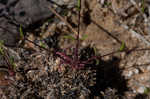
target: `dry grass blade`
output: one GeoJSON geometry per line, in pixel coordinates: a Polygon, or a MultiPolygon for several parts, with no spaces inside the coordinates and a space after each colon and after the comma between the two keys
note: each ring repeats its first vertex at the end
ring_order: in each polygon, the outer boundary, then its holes
{"type": "Polygon", "coordinates": [[[71,30],[73,32],[77,35],[78,34],[76,30],[74,29],[73,28],[65,19],[56,12],[53,8],[49,6],[50,11],[55,14],[58,18],[66,24],[71,30]]]}

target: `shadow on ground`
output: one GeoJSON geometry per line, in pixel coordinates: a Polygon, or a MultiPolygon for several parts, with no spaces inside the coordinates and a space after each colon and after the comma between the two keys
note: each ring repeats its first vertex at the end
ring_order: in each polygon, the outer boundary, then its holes
{"type": "MultiPolygon", "coordinates": [[[[126,81],[123,75],[122,77],[122,72],[123,70],[119,68],[119,65],[120,59],[116,57],[114,57],[110,60],[104,61],[103,60],[99,60],[98,65],[96,61],[97,60],[93,60],[91,65],[90,63],[89,66],[94,66],[91,68],[96,70],[96,78],[95,85],[91,87],[89,87],[89,88],[91,92],[90,98],[93,99],[94,99],[94,96],[99,96],[103,99],[103,98],[106,99],[106,98],[109,99],[114,99],[115,97],[119,97],[119,98],[123,96],[124,96],[124,92],[127,91],[128,91],[127,83],[127,79],[126,81]],[[101,93],[99,92],[103,92],[103,94],[101,93]],[[110,89],[112,90],[109,90],[110,89]]],[[[95,55],[94,49],[88,46],[89,47],[86,47],[82,50],[81,51],[82,55],[81,53],[81,59],[86,59],[92,57],[94,55],[95,55]]]]}
{"type": "Polygon", "coordinates": [[[138,94],[133,98],[136,99],[149,99],[149,96],[145,94],[138,94]]]}

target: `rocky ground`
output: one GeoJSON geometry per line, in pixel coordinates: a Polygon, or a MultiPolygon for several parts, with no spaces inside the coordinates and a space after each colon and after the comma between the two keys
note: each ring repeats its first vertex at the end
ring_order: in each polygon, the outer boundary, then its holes
{"type": "MultiPolygon", "coordinates": [[[[148,0],[81,0],[81,4],[80,35],[82,39],[80,43],[80,60],[84,61],[93,56],[104,56],[100,59],[96,59],[86,65],[81,69],[74,69],[72,65],[60,64],[60,57],[55,53],[64,51],[70,57],[74,57],[73,49],[75,46],[75,42],[71,36],[75,36],[67,24],[57,18],[54,13],[47,8],[50,4],[54,7],[58,14],[62,16],[76,31],[78,28],[78,11],[76,7],[77,1],[75,0],[52,0],[47,4],[48,0],[36,5],[34,0],[28,0],[28,3],[12,0],[13,1],[8,3],[0,1],[0,40],[6,41],[3,46],[0,42],[0,53],[2,54],[0,57],[0,93],[1,99],[149,99],[150,87],[150,58],[149,45],[150,47],[149,38],[150,34],[149,25],[150,5],[148,0]],[[124,42],[126,47],[123,52],[111,53],[119,50],[123,44],[124,42]],[[24,39],[20,36],[20,25],[21,25],[25,36],[24,39]],[[25,17],[21,17],[17,9],[20,11],[25,10],[25,17]],[[34,9],[40,9],[41,5],[43,7],[39,12],[44,14],[37,17],[35,16],[40,14],[34,9]],[[8,12],[12,19],[6,18],[8,12]],[[13,10],[5,10],[11,6],[13,10]],[[13,66],[13,71],[10,71],[10,66],[13,66]],[[35,8],[29,5],[35,4],[35,8]],[[16,20],[16,24],[14,24],[12,20],[16,20]],[[12,2],[17,4],[12,6],[12,2]],[[25,8],[29,7],[33,10],[28,9],[25,8]],[[14,10],[15,14],[11,14],[14,10]],[[12,33],[8,32],[12,30],[12,33]],[[2,53],[4,50],[5,54],[2,53]]],[[[39,0],[37,1],[41,2],[43,1],[39,0]]]]}

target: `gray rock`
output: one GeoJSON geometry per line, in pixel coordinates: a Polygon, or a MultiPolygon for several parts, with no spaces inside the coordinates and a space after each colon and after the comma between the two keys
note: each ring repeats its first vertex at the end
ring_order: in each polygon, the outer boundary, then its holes
{"type": "Polygon", "coordinates": [[[61,6],[64,5],[68,6],[67,7],[67,8],[71,8],[75,7],[76,3],[77,5],[77,0],[50,0],[61,6]]]}
{"type": "Polygon", "coordinates": [[[51,16],[52,16],[52,14],[48,8],[51,4],[51,3],[46,0],[0,0],[0,40],[4,40],[5,41],[5,45],[12,46],[14,46],[18,40],[19,38],[19,27],[20,25],[26,28],[30,26],[35,24],[34,23],[41,21],[51,16]]]}
{"type": "Polygon", "coordinates": [[[13,9],[10,9],[10,13],[14,14],[13,18],[17,21],[16,22],[24,26],[25,28],[29,26],[29,25],[34,23],[45,19],[51,16],[52,14],[49,9],[48,6],[52,5],[50,4],[51,3],[46,1],[46,0],[20,0],[13,9]]]}
{"type": "Polygon", "coordinates": [[[12,45],[15,44],[19,38],[18,34],[17,27],[9,22],[9,20],[5,19],[7,18],[1,17],[0,20],[0,40],[3,40],[4,41],[6,45],[10,46],[14,46],[12,45]]]}

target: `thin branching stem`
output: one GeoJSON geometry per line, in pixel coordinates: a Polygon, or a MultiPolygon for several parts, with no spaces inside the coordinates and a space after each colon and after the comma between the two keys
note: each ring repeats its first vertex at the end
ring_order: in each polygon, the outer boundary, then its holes
{"type": "Polygon", "coordinates": [[[77,39],[75,51],[77,51],[75,53],[76,55],[75,60],[79,60],[79,54],[78,56],[79,52],[79,48],[80,40],[80,35],[79,37],[80,33],[80,18],[81,4],[81,0],[77,1],[80,2],[78,6],[79,7],[78,12],[78,31],[77,38],[75,39],[77,39]]]}

